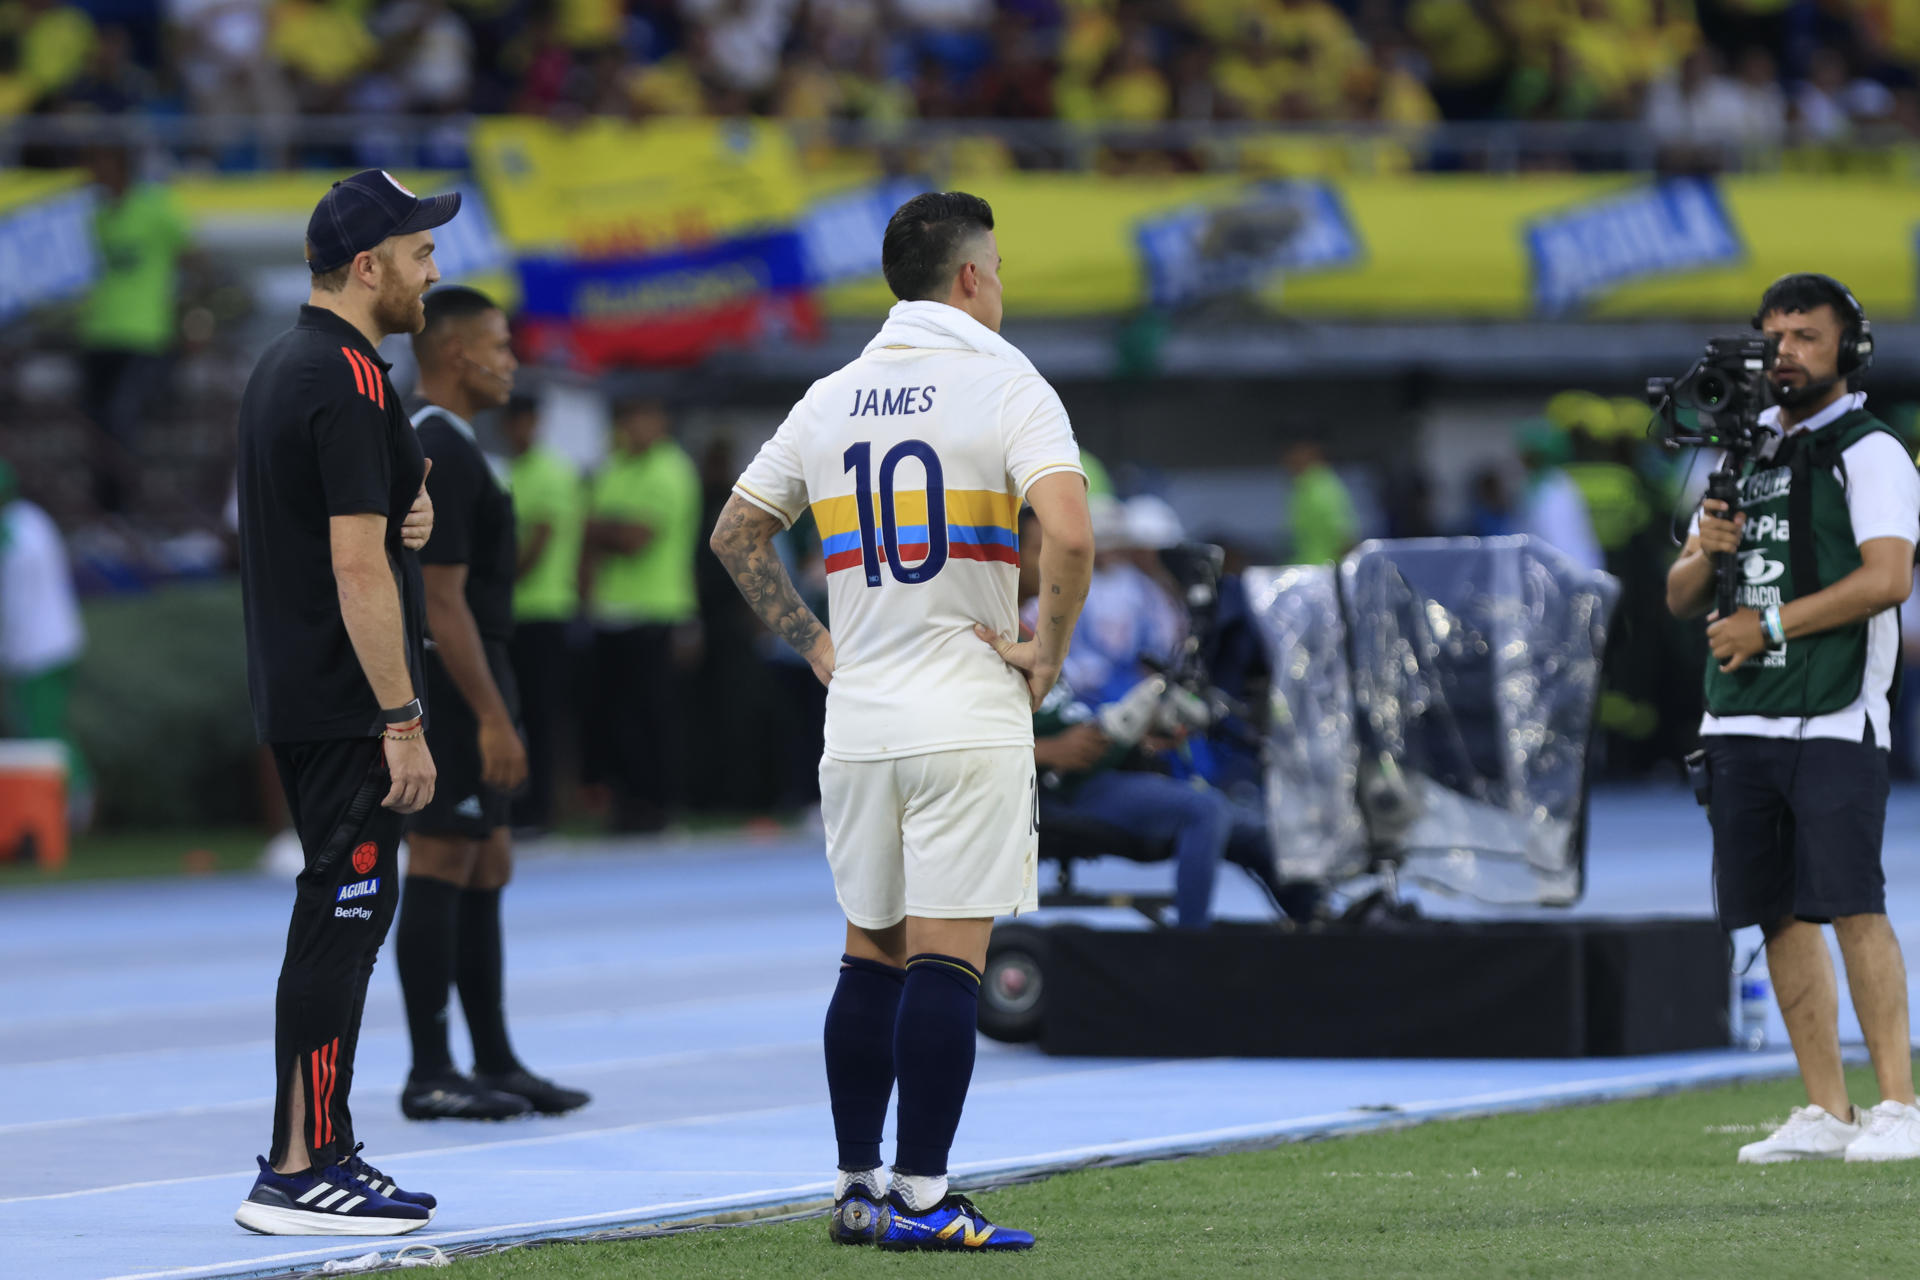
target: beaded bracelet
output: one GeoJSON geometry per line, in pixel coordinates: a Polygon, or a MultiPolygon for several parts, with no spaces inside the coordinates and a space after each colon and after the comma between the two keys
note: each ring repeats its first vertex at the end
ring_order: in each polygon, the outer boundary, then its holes
{"type": "Polygon", "coordinates": [[[1761,622],[1767,648],[1774,651],[1785,647],[1786,638],[1778,604],[1766,606],[1761,615],[1761,622]]]}
{"type": "Polygon", "coordinates": [[[424,727],[416,722],[416,726],[409,730],[404,730],[389,729],[384,731],[382,736],[387,739],[397,741],[405,741],[419,738],[424,735],[424,727]]]}

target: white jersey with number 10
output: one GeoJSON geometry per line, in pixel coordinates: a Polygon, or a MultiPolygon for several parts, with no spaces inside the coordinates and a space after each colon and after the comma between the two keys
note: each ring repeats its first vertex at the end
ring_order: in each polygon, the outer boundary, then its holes
{"type": "MultiPolygon", "coordinates": [[[[1025,683],[972,630],[976,623],[1005,636],[1016,632],[1017,516],[1029,487],[1042,476],[1064,471],[1084,475],[1067,415],[1056,393],[1036,372],[1004,356],[960,346],[881,346],[814,384],[737,482],[734,492],[789,525],[810,505],[821,537],[829,586],[829,626],[837,654],[829,693],[824,754],[836,760],[868,761],[987,746],[1032,746],[1031,716],[1025,683]]],[[[963,332],[976,323],[951,308],[947,323],[963,332]]]]}

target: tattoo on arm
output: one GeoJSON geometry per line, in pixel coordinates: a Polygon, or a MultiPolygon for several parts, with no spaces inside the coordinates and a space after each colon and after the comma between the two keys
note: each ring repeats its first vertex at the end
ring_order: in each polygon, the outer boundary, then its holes
{"type": "Polygon", "coordinates": [[[804,657],[811,654],[826,630],[798,594],[785,567],[770,541],[778,526],[777,520],[735,496],[729,498],[718,520],[711,544],[752,610],[773,633],[804,657]]]}

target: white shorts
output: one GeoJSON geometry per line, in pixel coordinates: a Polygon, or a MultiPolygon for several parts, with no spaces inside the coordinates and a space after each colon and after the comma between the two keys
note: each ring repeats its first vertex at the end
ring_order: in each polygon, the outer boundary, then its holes
{"type": "Polygon", "coordinates": [[[994,917],[1038,909],[1036,771],[1030,747],[990,747],[925,754],[883,761],[853,762],[822,758],[820,776],[827,854],[840,904],[851,924],[872,930],[890,927],[909,915],[927,918],[994,917]]]}

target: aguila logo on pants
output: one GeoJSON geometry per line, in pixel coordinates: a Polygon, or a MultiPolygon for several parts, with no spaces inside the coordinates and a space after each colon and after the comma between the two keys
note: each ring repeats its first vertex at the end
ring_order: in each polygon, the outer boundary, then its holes
{"type": "Polygon", "coordinates": [[[354,849],[352,857],[352,865],[356,874],[364,876],[373,871],[378,857],[378,846],[373,842],[364,842],[354,849]]]}
{"type": "Polygon", "coordinates": [[[350,883],[339,888],[336,897],[336,902],[346,902],[351,900],[376,894],[380,885],[380,878],[376,877],[350,883]]]}

